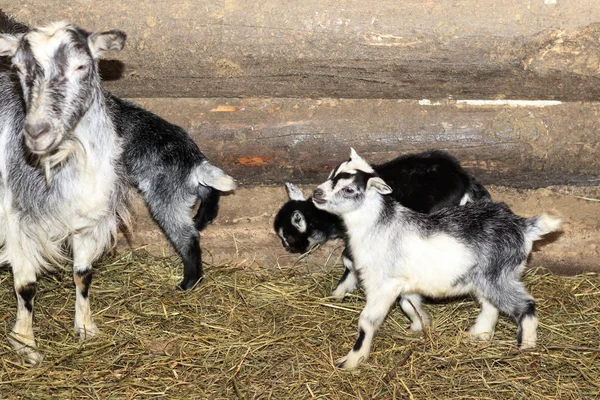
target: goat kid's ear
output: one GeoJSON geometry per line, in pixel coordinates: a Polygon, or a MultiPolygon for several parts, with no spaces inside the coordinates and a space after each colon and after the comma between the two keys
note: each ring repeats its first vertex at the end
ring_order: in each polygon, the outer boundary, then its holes
{"type": "Polygon", "coordinates": [[[291,222],[294,227],[300,232],[302,233],[306,232],[307,227],[306,225],[306,221],[304,216],[300,211],[296,210],[297,211],[294,211],[291,218],[291,222]]]}
{"type": "Polygon", "coordinates": [[[113,50],[119,51],[123,49],[126,39],[126,35],[123,31],[117,30],[113,30],[109,31],[92,33],[88,38],[88,44],[94,58],[96,59],[103,55],[105,52],[113,50]]]}
{"type": "Polygon", "coordinates": [[[300,189],[293,184],[286,181],[285,185],[287,190],[288,196],[290,200],[297,200],[301,201],[306,200],[300,189]]]}
{"type": "Polygon", "coordinates": [[[367,185],[367,191],[371,188],[375,189],[379,194],[386,195],[392,193],[392,188],[384,182],[381,178],[377,177],[373,177],[368,180],[367,185]]]}
{"type": "Polygon", "coordinates": [[[2,34],[0,37],[0,56],[7,56],[12,57],[16,52],[20,44],[21,38],[22,40],[23,35],[18,35],[2,34]]]}

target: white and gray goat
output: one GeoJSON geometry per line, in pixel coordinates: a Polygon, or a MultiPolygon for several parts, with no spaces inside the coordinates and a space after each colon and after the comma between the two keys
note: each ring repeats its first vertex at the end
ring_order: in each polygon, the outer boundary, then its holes
{"type": "Polygon", "coordinates": [[[372,167],[352,150],[350,160],[339,165],[332,173],[327,181],[314,190],[312,200],[318,208],[341,216],[347,230],[346,245],[354,258],[355,268],[366,294],[366,305],[360,315],[358,337],[352,350],[336,364],[341,368],[352,369],[369,356],[373,336],[399,295],[419,294],[436,298],[473,294],[481,303],[481,312],[470,332],[474,338],[491,340],[500,310],[514,318],[518,324],[517,343],[522,350],[536,345],[538,320],[535,311],[535,302],[522,283],[521,277],[534,241],[560,227],[560,219],[544,214],[531,218],[524,218],[514,215],[504,203],[478,202],[448,208],[429,214],[422,214],[411,210],[392,200],[389,195],[393,190],[375,172],[372,167]]]}
{"type": "MultiPolygon", "coordinates": [[[[446,207],[461,205],[474,201],[491,201],[490,194],[475,178],[467,173],[453,156],[446,152],[438,150],[404,155],[384,163],[372,166],[376,173],[387,182],[394,191],[389,195],[393,200],[412,210],[424,213],[431,213],[446,207]]],[[[316,245],[345,236],[345,229],[341,217],[316,208],[310,199],[305,199],[301,191],[291,183],[285,183],[290,200],[284,204],[275,217],[274,228],[287,251],[303,254],[316,245]]],[[[421,305],[421,297],[417,294],[402,296],[400,305],[411,321],[410,328],[412,332],[418,332],[430,323],[429,317],[421,305]]],[[[341,255],[345,270],[332,293],[337,300],[342,300],[346,294],[356,290],[358,279],[354,270],[350,250],[346,248],[341,255]]]]}
{"type": "Polygon", "coordinates": [[[0,73],[0,211],[0,261],[11,265],[17,301],[16,321],[9,339],[14,348],[30,363],[40,362],[42,356],[37,350],[32,327],[33,305],[38,275],[67,259],[69,247],[72,252],[76,299],[74,329],[81,339],[95,335],[98,329],[93,321],[88,297],[92,274],[92,264],[114,241],[119,224],[128,220],[126,181],[121,163],[122,144],[106,107],[98,70],[98,57],[110,50],[122,50],[127,36],[119,30],[91,33],[64,22],[58,22],[20,34],[0,34],[0,55],[11,57],[19,78],[17,83],[12,73],[0,73]]]}
{"type": "MultiPolygon", "coordinates": [[[[182,259],[183,265],[183,278],[178,287],[184,290],[192,289],[203,278],[202,257],[199,233],[217,217],[221,192],[227,192],[235,189],[236,185],[234,180],[217,167],[212,165],[184,129],[165,120],[132,102],[121,99],[107,92],[104,92],[108,110],[119,135],[123,140],[123,162],[129,183],[140,191],[153,217],[182,259]],[[200,201],[196,214],[192,219],[191,210],[200,201]]],[[[0,33],[27,33],[30,29],[25,25],[14,20],[0,10],[0,33]]]]}

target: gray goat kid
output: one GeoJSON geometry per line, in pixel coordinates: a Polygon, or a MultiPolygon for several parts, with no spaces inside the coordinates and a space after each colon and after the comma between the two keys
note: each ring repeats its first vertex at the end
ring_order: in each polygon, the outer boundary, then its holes
{"type": "Polygon", "coordinates": [[[472,293],[481,303],[481,312],[469,333],[475,338],[491,340],[500,310],[514,318],[518,323],[517,342],[522,350],[536,345],[538,320],[535,313],[535,302],[526,290],[521,280],[527,257],[535,240],[559,228],[561,220],[545,214],[531,218],[523,218],[513,214],[505,204],[490,202],[477,202],[458,207],[451,207],[429,214],[417,213],[391,200],[389,195],[393,191],[353,149],[349,160],[339,165],[330,178],[313,192],[313,202],[318,208],[341,216],[347,229],[346,245],[352,252],[356,270],[366,294],[366,305],[359,317],[359,334],[353,349],[336,364],[341,368],[352,369],[368,357],[374,335],[399,295],[418,294],[439,298],[472,293]]]}
{"type": "Polygon", "coordinates": [[[199,231],[203,230],[217,215],[220,193],[235,190],[236,184],[232,177],[210,163],[187,133],[181,127],[174,125],[133,103],[108,95],[107,102],[118,131],[124,140],[124,148],[123,161],[130,183],[140,190],[155,220],[169,239],[182,259],[184,267],[184,277],[178,288],[188,290],[195,286],[203,276],[199,231]],[[196,216],[192,219],[191,210],[199,198],[201,202],[196,216]]]}
{"type": "Polygon", "coordinates": [[[0,34],[0,55],[12,57],[12,62],[18,71],[19,84],[12,79],[13,74],[0,73],[0,186],[0,261],[11,265],[17,300],[16,321],[9,339],[14,348],[29,362],[37,364],[43,357],[37,350],[32,327],[32,318],[37,275],[67,259],[65,245],[71,249],[73,260],[73,275],[76,287],[76,299],[74,329],[81,339],[95,335],[98,329],[93,321],[88,297],[92,274],[92,264],[114,241],[119,223],[128,221],[126,180],[120,162],[122,145],[106,107],[98,70],[98,58],[108,50],[122,50],[126,37],[124,33],[116,30],[91,34],[66,22],[59,22],[21,34],[0,34]]]}

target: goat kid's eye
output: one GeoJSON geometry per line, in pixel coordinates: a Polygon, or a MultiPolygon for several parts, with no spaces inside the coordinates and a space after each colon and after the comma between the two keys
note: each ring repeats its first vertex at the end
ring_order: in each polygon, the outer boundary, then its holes
{"type": "Polygon", "coordinates": [[[345,194],[352,194],[356,191],[352,188],[350,187],[346,187],[342,189],[345,194]]]}
{"type": "Polygon", "coordinates": [[[76,69],[76,71],[82,72],[87,70],[88,69],[88,65],[84,64],[79,66],[76,69]]]}

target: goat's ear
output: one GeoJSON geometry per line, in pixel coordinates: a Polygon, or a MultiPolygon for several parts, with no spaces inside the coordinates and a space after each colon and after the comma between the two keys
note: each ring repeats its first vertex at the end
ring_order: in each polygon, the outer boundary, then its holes
{"type": "Polygon", "coordinates": [[[384,182],[381,178],[377,177],[373,177],[368,180],[367,185],[367,191],[371,188],[375,189],[379,194],[386,195],[392,193],[392,191],[391,187],[384,182]]]}
{"type": "Polygon", "coordinates": [[[286,181],[285,185],[287,190],[288,196],[290,200],[296,200],[301,201],[306,200],[300,189],[293,184],[286,181]]]}
{"type": "Polygon", "coordinates": [[[0,37],[0,56],[7,56],[12,57],[16,52],[20,44],[21,39],[23,35],[22,34],[18,35],[2,34],[0,37]]]}
{"type": "Polygon", "coordinates": [[[126,35],[123,31],[117,30],[111,30],[111,31],[91,33],[88,39],[88,44],[92,53],[92,56],[96,59],[108,51],[114,50],[119,51],[123,49],[126,39],[126,35]]]}
{"type": "Polygon", "coordinates": [[[297,210],[292,213],[291,222],[294,227],[300,232],[302,233],[306,232],[307,225],[306,224],[306,220],[304,216],[300,211],[297,210]]]}

